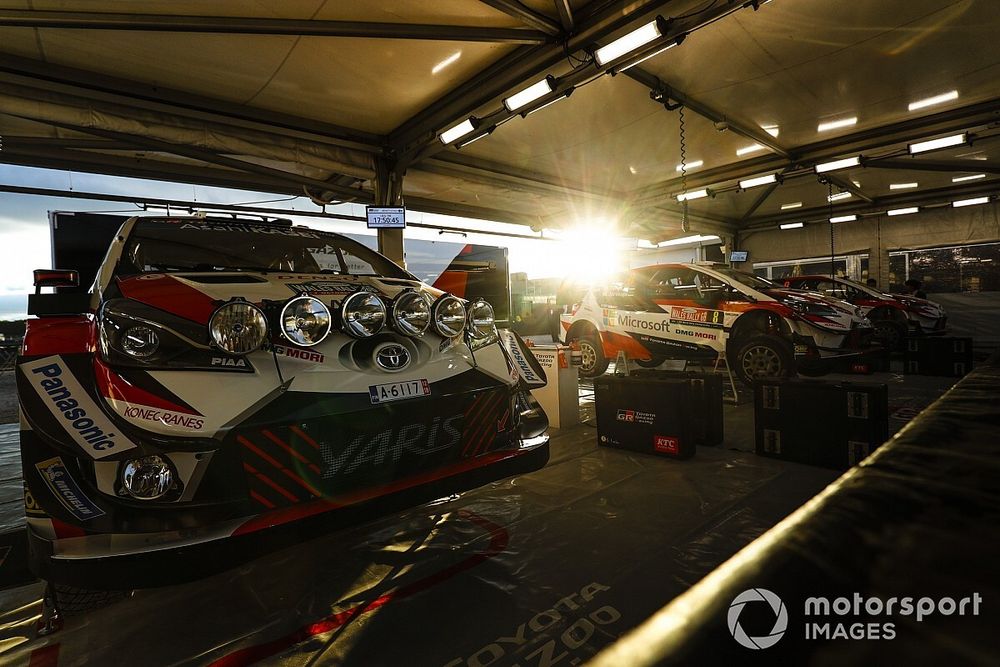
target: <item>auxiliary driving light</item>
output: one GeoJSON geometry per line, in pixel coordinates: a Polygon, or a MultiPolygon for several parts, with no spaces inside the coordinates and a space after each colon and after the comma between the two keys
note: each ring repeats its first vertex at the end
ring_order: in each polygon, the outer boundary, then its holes
{"type": "Polygon", "coordinates": [[[252,304],[242,301],[232,301],[221,306],[212,316],[209,322],[209,329],[212,342],[221,349],[231,354],[242,355],[255,351],[263,344],[267,333],[267,324],[263,312],[252,304]]]}
{"type": "Polygon", "coordinates": [[[413,291],[403,293],[395,299],[392,308],[392,318],[397,330],[406,335],[416,336],[424,333],[430,325],[431,317],[431,305],[427,297],[419,292],[413,291]]]}
{"type": "Polygon", "coordinates": [[[157,455],[151,455],[138,458],[126,460],[122,468],[121,479],[124,490],[132,497],[139,500],[155,500],[161,498],[170,491],[174,483],[174,475],[172,469],[164,459],[157,455]]]}
{"type": "Polygon", "coordinates": [[[481,340],[491,336],[495,330],[495,318],[494,311],[491,305],[483,299],[479,299],[471,304],[469,308],[468,321],[469,331],[473,338],[481,340]]]}
{"type": "Polygon", "coordinates": [[[283,334],[292,342],[300,346],[313,346],[322,341],[328,334],[331,328],[332,319],[329,309],[319,300],[310,296],[302,296],[289,300],[282,310],[280,318],[283,334]]]}
{"type": "Polygon", "coordinates": [[[369,292],[356,292],[344,299],[341,308],[342,327],[345,333],[358,338],[364,338],[372,336],[379,332],[385,325],[387,317],[385,305],[378,296],[369,292]]]}
{"type": "Polygon", "coordinates": [[[466,309],[461,300],[447,293],[436,302],[432,310],[434,329],[443,337],[450,338],[460,335],[464,329],[467,317],[466,309]]]}

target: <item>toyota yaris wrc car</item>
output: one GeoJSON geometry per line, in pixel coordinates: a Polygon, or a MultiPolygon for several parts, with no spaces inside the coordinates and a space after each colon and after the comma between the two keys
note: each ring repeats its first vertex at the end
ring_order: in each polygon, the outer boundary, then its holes
{"type": "Polygon", "coordinates": [[[816,276],[794,276],[780,280],[786,287],[820,292],[849,302],[859,307],[872,322],[878,337],[891,347],[896,347],[907,334],[940,335],[946,332],[947,316],[943,307],[932,301],[906,295],[888,294],[842,277],[816,276]]]}
{"type": "MultiPolygon", "coordinates": [[[[547,419],[528,389],[544,385],[544,372],[514,333],[495,329],[492,307],[482,300],[471,303],[425,285],[386,258],[343,236],[278,222],[181,218],[132,218],[116,234],[89,294],[35,294],[17,372],[25,501],[33,567],[44,579],[97,588],[143,588],[199,566],[234,564],[248,549],[241,536],[273,535],[272,527],[294,522],[299,530],[333,514],[358,521],[386,509],[425,501],[544,465],[548,456],[547,419]],[[239,542],[238,553],[219,558],[213,548],[239,542]]],[[[36,285],[67,285],[70,272],[37,271],[36,285]]]]}
{"type": "Polygon", "coordinates": [[[579,343],[583,359],[581,374],[592,377],[601,374],[621,350],[642,365],[657,365],[667,358],[713,361],[723,354],[734,373],[749,385],[755,376],[781,376],[795,373],[823,374],[830,358],[860,354],[868,345],[874,329],[856,306],[819,294],[781,288],[768,280],[721,265],[669,264],[636,268],[618,282],[590,289],[570,314],[561,316],[561,340],[579,343]]]}

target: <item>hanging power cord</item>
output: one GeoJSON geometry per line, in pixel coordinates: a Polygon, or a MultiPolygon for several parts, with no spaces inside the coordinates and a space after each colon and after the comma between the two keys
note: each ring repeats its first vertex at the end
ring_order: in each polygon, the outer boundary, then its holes
{"type": "Polygon", "coordinates": [[[686,132],[684,110],[683,105],[678,105],[679,131],[680,161],[682,186],[681,191],[686,194],[682,204],[682,209],[681,230],[686,233],[690,231],[690,226],[688,218],[687,181],[686,182],[687,169],[686,132]]]}

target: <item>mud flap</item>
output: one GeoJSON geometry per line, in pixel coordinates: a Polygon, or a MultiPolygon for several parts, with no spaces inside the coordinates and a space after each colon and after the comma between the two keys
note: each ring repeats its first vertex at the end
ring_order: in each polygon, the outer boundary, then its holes
{"type": "Polygon", "coordinates": [[[512,330],[504,329],[499,331],[501,346],[511,366],[512,375],[517,380],[519,388],[526,390],[536,389],[546,386],[547,380],[545,372],[521,337],[512,330]]]}

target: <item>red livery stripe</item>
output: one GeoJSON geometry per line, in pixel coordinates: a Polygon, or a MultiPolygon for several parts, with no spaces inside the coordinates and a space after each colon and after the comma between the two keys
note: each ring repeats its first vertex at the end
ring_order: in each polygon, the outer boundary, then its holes
{"type": "Polygon", "coordinates": [[[129,382],[112,370],[95,356],[93,364],[98,387],[103,397],[115,400],[192,415],[201,416],[199,412],[187,406],[177,404],[164,398],[158,396],[129,382]]]}
{"type": "Polygon", "coordinates": [[[261,432],[264,436],[292,455],[292,456],[308,466],[315,474],[320,474],[320,468],[306,458],[268,430],[264,428],[261,432]]]}
{"type": "Polygon", "coordinates": [[[259,457],[275,468],[279,470],[286,476],[307,491],[313,496],[318,497],[323,495],[307,482],[295,474],[275,459],[259,448],[242,436],[237,436],[237,440],[245,447],[253,452],[259,457]]]}
{"type": "Polygon", "coordinates": [[[201,324],[207,324],[216,307],[215,302],[209,296],[169,275],[163,274],[148,274],[127,278],[118,278],[118,285],[123,295],[128,298],[201,324]]]}

